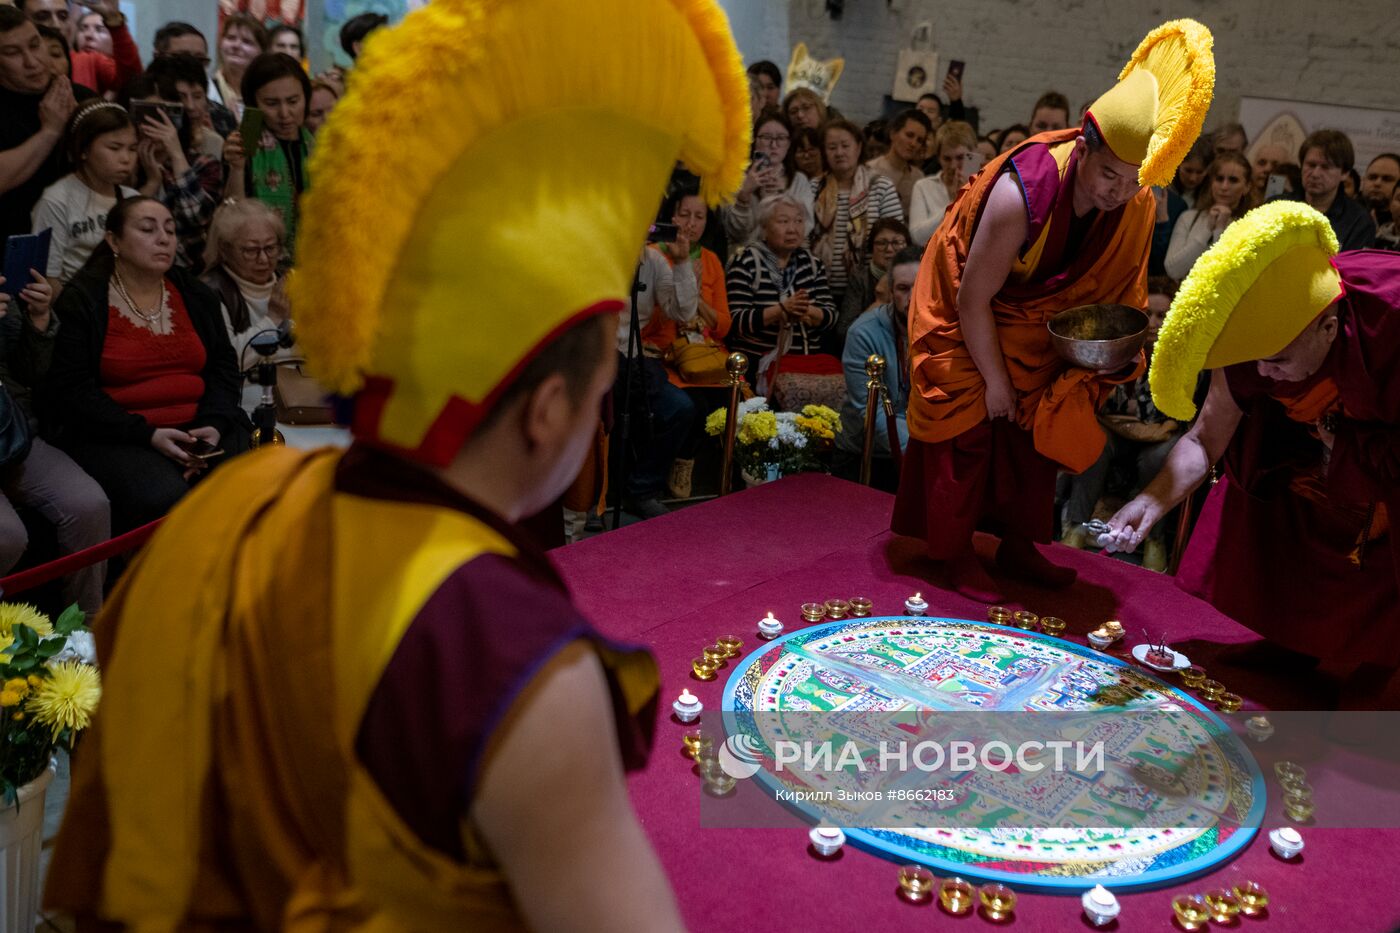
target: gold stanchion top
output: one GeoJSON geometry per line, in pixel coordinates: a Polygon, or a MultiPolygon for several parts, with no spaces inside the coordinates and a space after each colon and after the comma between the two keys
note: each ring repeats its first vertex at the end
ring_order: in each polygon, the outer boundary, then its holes
{"type": "Polygon", "coordinates": [[[878,378],[882,376],[885,369],[886,363],[883,357],[877,354],[873,354],[867,358],[865,369],[866,374],[872,378],[878,378]]]}

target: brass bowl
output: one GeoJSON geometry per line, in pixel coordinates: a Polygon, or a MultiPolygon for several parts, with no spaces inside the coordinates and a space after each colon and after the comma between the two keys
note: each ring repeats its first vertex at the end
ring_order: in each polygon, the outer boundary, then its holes
{"type": "Polygon", "coordinates": [[[1147,316],[1140,310],[1123,305],[1095,304],[1068,309],[1053,316],[1047,324],[1054,349],[1065,360],[1074,366],[1092,370],[1116,371],[1125,367],[1143,347],[1149,337],[1147,316]]]}

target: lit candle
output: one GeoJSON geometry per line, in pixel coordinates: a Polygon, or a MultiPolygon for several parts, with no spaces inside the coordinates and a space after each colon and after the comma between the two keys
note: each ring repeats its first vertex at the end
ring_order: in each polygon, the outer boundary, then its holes
{"type": "Polygon", "coordinates": [[[1270,721],[1264,716],[1252,716],[1246,722],[1246,729],[1251,738],[1258,742],[1264,742],[1273,735],[1275,730],[1270,721]]]}
{"type": "Polygon", "coordinates": [[[690,723],[699,718],[703,708],[703,703],[687,689],[683,689],[682,694],[673,702],[673,710],[678,719],[683,723],[690,723]]]}
{"type": "Polygon", "coordinates": [[[767,639],[773,638],[780,634],[783,630],[783,625],[781,621],[776,620],[772,612],[768,612],[765,619],[760,620],[757,627],[760,635],[767,639]]]}
{"type": "Polygon", "coordinates": [[[906,599],[905,604],[906,612],[912,616],[924,616],[928,609],[928,602],[922,598],[921,593],[916,592],[912,597],[906,599]]]}
{"type": "Polygon", "coordinates": [[[1120,913],[1121,907],[1115,896],[1100,884],[1082,894],[1081,903],[1086,915],[1095,926],[1105,926],[1112,922],[1120,913]]]}

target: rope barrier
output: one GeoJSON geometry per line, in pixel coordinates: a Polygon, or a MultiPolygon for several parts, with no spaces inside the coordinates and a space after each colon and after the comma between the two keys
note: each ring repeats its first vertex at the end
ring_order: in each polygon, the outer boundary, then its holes
{"type": "Polygon", "coordinates": [[[86,567],[106,560],[123,553],[136,550],[148,540],[164,519],[158,519],[150,523],[94,546],[0,579],[0,592],[7,598],[53,581],[86,567]]]}

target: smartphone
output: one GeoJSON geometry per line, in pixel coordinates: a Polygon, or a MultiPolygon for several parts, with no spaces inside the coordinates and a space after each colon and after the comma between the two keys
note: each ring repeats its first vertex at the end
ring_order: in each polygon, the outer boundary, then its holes
{"type": "Polygon", "coordinates": [[[757,153],[754,157],[753,162],[756,167],[761,171],[769,167],[770,163],[770,157],[765,153],[757,153]]]}
{"type": "Polygon", "coordinates": [[[5,281],[0,290],[15,298],[32,282],[31,269],[44,273],[47,269],[52,235],[52,229],[46,229],[36,234],[26,234],[14,235],[7,238],[2,273],[5,281]]]}
{"type": "Polygon", "coordinates": [[[1267,180],[1264,195],[1266,201],[1280,195],[1287,194],[1287,180],[1285,176],[1281,174],[1271,174],[1267,180]]]}
{"type": "Polygon", "coordinates": [[[952,76],[961,82],[962,80],[965,68],[965,62],[957,60],[951,60],[949,64],[948,75],[952,76]]]}
{"type": "Polygon", "coordinates": [[[184,123],[184,109],[182,104],[170,102],[144,101],[131,101],[131,120],[138,129],[143,128],[147,119],[160,123],[157,112],[164,112],[166,116],[177,129],[182,128],[184,123]]]}
{"type": "Polygon", "coordinates": [[[676,224],[658,223],[652,225],[648,230],[647,243],[674,243],[678,234],[678,228],[676,224]]]}
{"type": "Polygon", "coordinates": [[[224,453],[223,449],[201,438],[195,438],[195,440],[187,444],[180,444],[181,448],[192,457],[202,460],[207,460],[224,453]]]}
{"type": "Polygon", "coordinates": [[[250,157],[257,149],[265,127],[265,115],[260,109],[253,107],[246,107],[239,128],[246,155],[250,157]]]}

